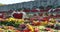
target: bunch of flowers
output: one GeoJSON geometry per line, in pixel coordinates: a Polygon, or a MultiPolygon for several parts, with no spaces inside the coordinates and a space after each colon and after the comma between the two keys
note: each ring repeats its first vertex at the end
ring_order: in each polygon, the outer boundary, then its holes
{"type": "MultiPolygon", "coordinates": [[[[18,19],[14,18],[10,17],[11,18],[4,19],[0,19],[0,25],[4,28],[0,28],[0,31],[5,32],[5,31],[8,32],[6,31],[10,32],[8,31],[14,32],[18,32],[16,31],[21,32],[16,28],[19,28],[19,25],[23,23],[25,24],[25,20],[27,22],[30,20],[18,19]],[[3,25],[5,26],[2,26],[3,25]]],[[[35,32],[34,29],[35,28],[37,28],[33,26],[37,26],[39,30],[45,30],[43,29],[50,30],[50,28],[46,28],[46,26],[50,25],[48,26],[54,26],[55,25],[55,21],[52,17],[50,20],[50,22],[46,21],[42,21],[41,19],[41,21],[37,20],[33,20],[31,23],[35,24],[34,25],[30,25],[30,23],[28,24],[27,25],[28,28],[32,30],[31,31],[35,32]]],[[[23,31],[24,31],[24,30],[23,29],[23,31]]],[[[26,31],[26,30],[25,29],[25,31],[26,31]]]]}
{"type": "Polygon", "coordinates": [[[0,21],[0,25],[4,25],[11,26],[18,27],[20,23],[21,24],[24,23],[24,19],[17,19],[10,17],[12,18],[8,18],[3,21],[0,21]]]}
{"type": "Polygon", "coordinates": [[[0,26],[0,32],[21,32],[19,30],[12,26],[7,26],[3,25],[5,26],[0,26]]]}

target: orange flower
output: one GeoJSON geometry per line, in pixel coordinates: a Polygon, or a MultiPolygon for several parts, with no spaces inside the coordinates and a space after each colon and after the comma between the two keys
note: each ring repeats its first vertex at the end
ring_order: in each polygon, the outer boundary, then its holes
{"type": "Polygon", "coordinates": [[[21,32],[18,30],[16,30],[16,32],[21,32]]]}

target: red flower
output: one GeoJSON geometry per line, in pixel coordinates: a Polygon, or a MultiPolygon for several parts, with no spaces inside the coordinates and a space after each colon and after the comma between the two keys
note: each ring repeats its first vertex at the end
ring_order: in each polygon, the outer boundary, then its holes
{"type": "Polygon", "coordinates": [[[22,13],[18,14],[19,13],[15,13],[14,12],[13,17],[18,19],[22,19],[23,14],[22,13]]]}

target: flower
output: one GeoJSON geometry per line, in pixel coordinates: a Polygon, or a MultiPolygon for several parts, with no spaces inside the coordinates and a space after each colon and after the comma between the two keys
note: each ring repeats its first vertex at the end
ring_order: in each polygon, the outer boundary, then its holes
{"type": "Polygon", "coordinates": [[[16,19],[14,18],[9,18],[8,21],[14,21],[16,19]]]}

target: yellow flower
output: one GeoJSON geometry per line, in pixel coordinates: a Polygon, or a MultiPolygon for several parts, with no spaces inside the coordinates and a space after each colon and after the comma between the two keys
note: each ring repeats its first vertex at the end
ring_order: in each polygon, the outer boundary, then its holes
{"type": "Polygon", "coordinates": [[[29,24],[27,24],[27,27],[32,31],[34,31],[33,26],[32,26],[29,24]]]}
{"type": "Polygon", "coordinates": [[[19,19],[19,21],[24,21],[24,19],[19,19]]]}
{"type": "Polygon", "coordinates": [[[37,27],[40,29],[46,29],[44,28],[46,27],[42,26],[37,27]]]}
{"type": "Polygon", "coordinates": [[[53,25],[54,23],[49,22],[50,25],[53,25]]]}
{"type": "Polygon", "coordinates": [[[1,28],[0,27],[0,32],[3,32],[5,30],[1,28]]]}
{"type": "Polygon", "coordinates": [[[18,19],[18,22],[24,22],[24,19],[18,19]]]}
{"type": "Polygon", "coordinates": [[[56,19],[52,18],[49,20],[54,23],[56,21],[54,20],[56,19]]]}
{"type": "Polygon", "coordinates": [[[8,21],[15,21],[15,18],[8,18],[8,21]]]}
{"type": "Polygon", "coordinates": [[[2,30],[1,27],[0,30],[2,30]]]}
{"type": "Polygon", "coordinates": [[[20,23],[24,23],[24,19],[16,19],[18,20],[14,23],[22,24],[20,23]]]}

